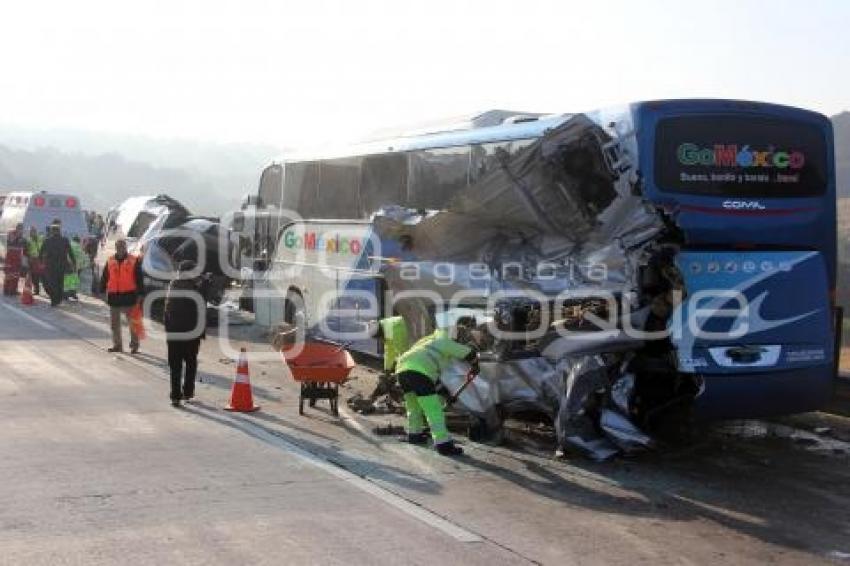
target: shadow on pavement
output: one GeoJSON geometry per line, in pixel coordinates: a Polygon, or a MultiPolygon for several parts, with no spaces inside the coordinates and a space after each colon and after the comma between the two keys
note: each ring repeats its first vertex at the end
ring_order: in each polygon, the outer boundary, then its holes
{"type": "Polygon", "coordinates": [[[474,457],[464,457],[464,463],[548,499],[600,512],[669,521],[707,520],[771,544],[822,554],[825,547],[840,548],[846,545],[847,526],[850,522],[850,476],[846,458],[836,458],[830,463],[787,446],[772,446],[749,442],[731,449],[713,440],[679,453],[649,454],[633,460],[617,460],[605,463],[594,463],[577,456],[560,471],[557,464],[545,465],[522,453],[500,456],[514,460],[522,466],[521,472],[474,457]],[[611,488],[581,485],[600,480],[577,481],[583,472],[603,477],[611,488]]]}
{"type": "MultiPolygon", "coordinates": [[[[256,418],[258,413],[229,417],[216,415],[218,408],[196,401],[191,404],[184,405],[184,409],[200,417],[231,428],[245,434],[251,434],[230,419],[234,417],[301,450],[318,459],[339,467],[365,479],[372,479],[393,484],[400,488],[427,494],[438,494],[442,488],[438,482],[388,464],[360,458],[337,450],[330,446],[292,435],[279,430],[269,428],[257,421],[270,419],[256,418]]],[[[321,436],[305,429],[304,432],[313,436],[321,436]]],[[[254,436],[260,440],[264,439],[254,436]]]]}
{"type": "Polygon", "coordinates": [[[290,421],[281,418],[269,413],[265,412],[262,410],[252,414],[252,418],[261,420],[267,422],[280,425],[285,427],[305,434],[323,439],[330,443],[338,442],[338,440],[318,432],[294,424],[290,421]]]}

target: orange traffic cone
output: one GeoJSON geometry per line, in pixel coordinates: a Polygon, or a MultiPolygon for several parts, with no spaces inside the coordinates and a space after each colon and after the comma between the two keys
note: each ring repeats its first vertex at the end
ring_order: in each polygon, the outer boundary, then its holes
{"type": "Polygon", "coordinates": [[[34,305],[34,300],[32,288],[32,283],[30,275],[26,275],[24,286],[21,296],[20,300],[21,304],[26,305],[34,305]]]}
{"type": "Polygon", "coordinates": [[[260,409],[260,407],[254,404],[250,382],[249,371],[246,356],[246,350],[243,346],[240,353],[235,380],[233,384],[230,403],[224,408],[229,411],[244,412],[252,412],[260,409]]]}

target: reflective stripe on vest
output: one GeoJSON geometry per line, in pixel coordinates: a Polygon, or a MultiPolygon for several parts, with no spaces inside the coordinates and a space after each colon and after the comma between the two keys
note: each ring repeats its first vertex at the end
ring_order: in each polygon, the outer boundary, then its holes
{"type": "Polygon", "coordinates": [[[116,260],[114,256],[108,260],[108,270],[107,293],[127,293],[137,291],[135,273],[135,269],[137,261],[136,256],[128,255],[124,260],[120,262],[116,260]]]}

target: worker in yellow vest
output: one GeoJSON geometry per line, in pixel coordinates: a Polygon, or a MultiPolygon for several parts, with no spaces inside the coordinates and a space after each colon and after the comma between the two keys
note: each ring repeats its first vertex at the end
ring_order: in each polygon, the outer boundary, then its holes
{"type": "Polygon", "coordinates": [[[33,288],[33,292],[36,296],[40,294],[40,282],[43,271],[43,266],[39,258],[44,240],[44,236],[39,234],[36,226],[30,226],[29,235],[27,239],[27,245],[26,249],[29,265],[28,270],[31,280],[33,288]]]}
{"type": "Polygon", "coordinates": [[[70,271],[65,273],[63,288],[64,298],[69,299],[78,300],[77,294],[80,287],[80,273],[87,265],[87,257],[83,252],[79,236],[75,235],[70,242],[71,252],[74,264],[70,271]]]}
{"type": "Polygon", "coordinates": [[[404,394],[405,405],[407,412],[407,441],[414,444],[426,444],[427,436],[424,432],[424,420],[428,423],[435,448],[441,455],[452,456],[462,455],[463,450],[454,444],[447,428],[443,404],[436,390],[442,371],[455,361],[462,360],[470,363],[472,373],[478,373],[478,353],[475,347],[471,330],[475,325],[474,321],[460,320],[449,328],[439,329],[415,343],[396,360],[396,376],[404,394]]]}
{"type": "Polygon", "coordinates": [[[383,344],[383,373],[379,378],[379,383],[370,396],[373,401],[379,396],[390,393],[396,387],[394,373],[397,360],[410,346],[406,321],[400,316],[394,316],[379,320],[374,334],[383,344]]]}

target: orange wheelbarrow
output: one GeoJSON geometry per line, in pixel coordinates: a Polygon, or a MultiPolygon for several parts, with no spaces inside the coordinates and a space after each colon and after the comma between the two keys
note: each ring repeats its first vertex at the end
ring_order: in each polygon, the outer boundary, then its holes
{"type": "Polygon", "coordinates": [[[318,399],[328,399],[333,416],[338,416],[339,385],[345,382],[355,363],[349,352],[342,346],[320,342],[309,342],[285,347],[281,350],[281,354],[295,381],[300,383],[299,414],[304,415],[304,402],[308,401],[309,407],[314,407],[318,399]]]}

